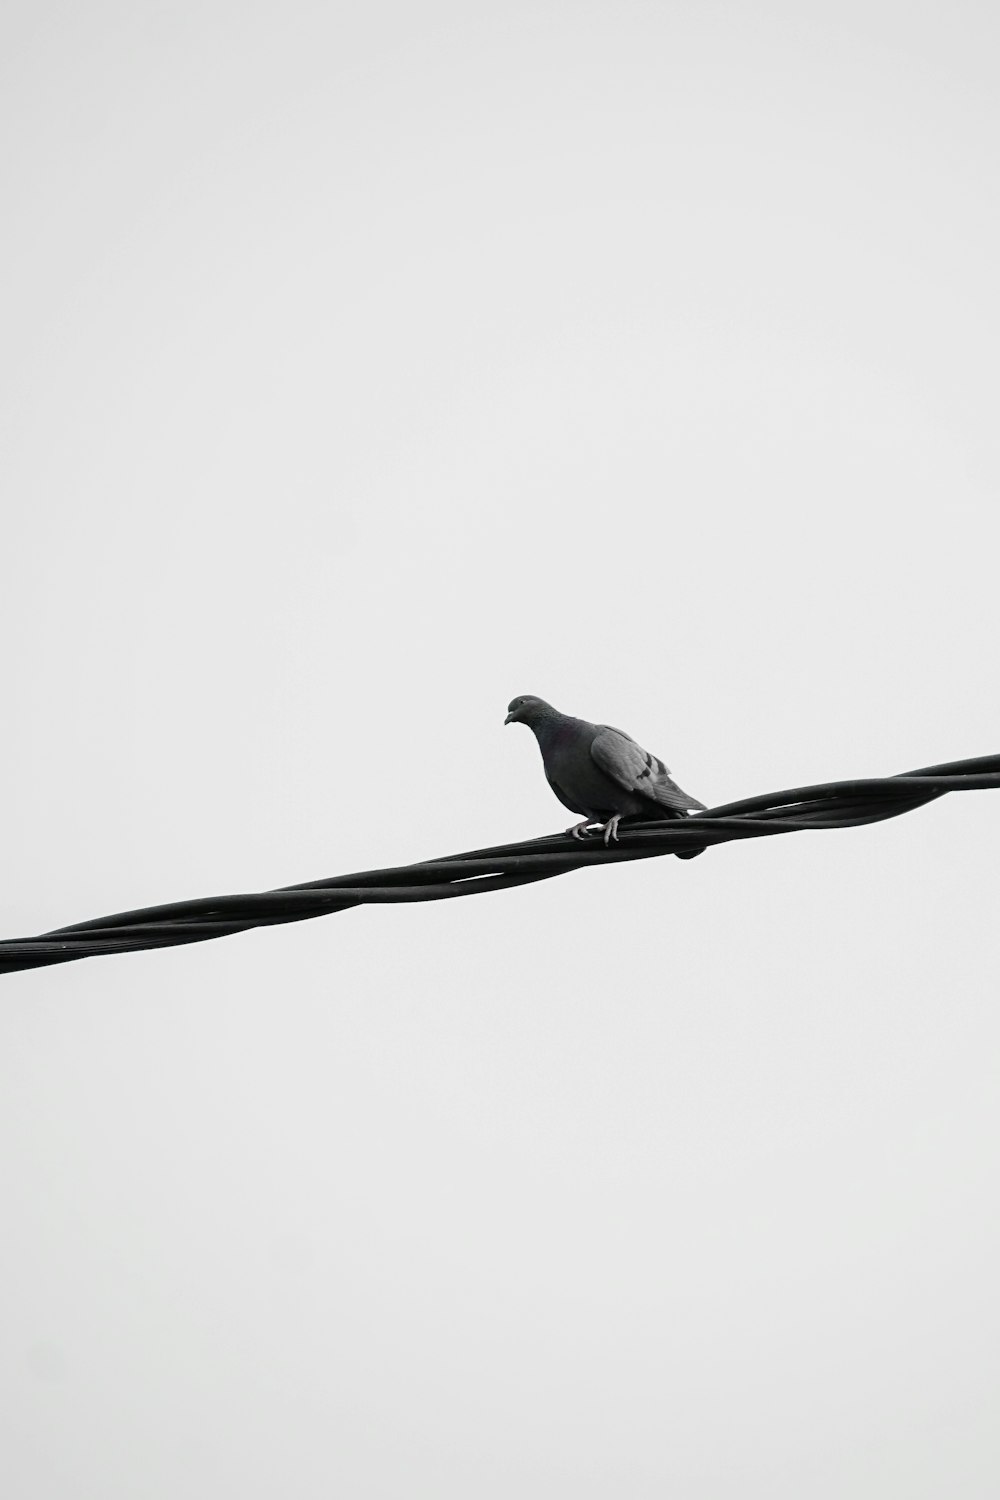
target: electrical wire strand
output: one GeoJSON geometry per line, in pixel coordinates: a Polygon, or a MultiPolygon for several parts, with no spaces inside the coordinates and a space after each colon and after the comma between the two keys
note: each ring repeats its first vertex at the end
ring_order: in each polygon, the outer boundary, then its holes
{"type": "Polygon", "coordinates": [[[1000,787],[1000,754],[928,766],[893,777],[845,780],[800,787],[730,802],[688,817],[619,824],[619,841],[606,848],[600,836],[581,841],[563,833],[436,858],[410,865],[330,877],[265,892],[201,898],[123,912],[67,926],[30,938],[0,941],[0,973],[9,973],[92,957],[201,942],[262,927],[306,920],[366,904],[394,904],[457,898],[530,884],[589,866],[697,852],[727,842],[806,831],[858,827],[897,817],[950,793],[1000,787]]]}

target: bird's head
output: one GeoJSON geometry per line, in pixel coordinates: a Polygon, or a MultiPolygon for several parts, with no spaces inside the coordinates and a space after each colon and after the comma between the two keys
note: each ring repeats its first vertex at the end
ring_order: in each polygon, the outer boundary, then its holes
{"type": "Polygon", "coordinates": [[[508,712],[504,722],[508,724],[512,722],[521,722],[532,726],[548,715],[554,712],[549,704],[544,700],[532,695],[523,695],[513,699],[508,706],[508,712]]]}

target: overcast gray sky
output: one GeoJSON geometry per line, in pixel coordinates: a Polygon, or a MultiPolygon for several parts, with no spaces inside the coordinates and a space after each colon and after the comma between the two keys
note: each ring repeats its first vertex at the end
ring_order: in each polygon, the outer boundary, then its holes
{"type": "MultiPolygon", "coordinates": [[[[571,820],[547,790],[531,735],[501,723],[510,697],[527,691],[632,732],[708,804],[790,785],[997,751],[1000,11],[977,3],[258,4],[6,3],[0,23],[0,472],[5,512],[2,936],[15,936],[149,902],[272,886],[550,832],[571,820]]],[[[95,960],[0,980],[0,1462],[13,1500],[676,1498],[680,1500],[993,1500],[1000,1488],[997,800],[977,792],[872,829],[795,837],[602,871],[469,901],[367,911],[169,952],[95,960]]]]}

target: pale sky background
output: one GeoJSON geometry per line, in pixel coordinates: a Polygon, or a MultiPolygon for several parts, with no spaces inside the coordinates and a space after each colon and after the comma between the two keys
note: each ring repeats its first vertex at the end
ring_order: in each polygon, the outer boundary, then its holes
{"type": "MultiPolygon", "coordinates": [[[[7,3],[0,18],[0,469],[4,502],[2,935],[12,937],[150,902],[275,886],[555,831],[570,820],[547,789],[531,735],[502,723],[508,699],[524,691],[630,730],[705,802],[1000,750],[997,674],[1000,11],[990,3],[253,4],[7,3]]],[[[998,798],[977,792],[868,830],[806,835],[597,872],[469,901],[363,911],[169,952],[106,958],[0,979],[0,1469],[11,1500],[454,1500],[994,1500],[1000,1489],[998,798]]]]}

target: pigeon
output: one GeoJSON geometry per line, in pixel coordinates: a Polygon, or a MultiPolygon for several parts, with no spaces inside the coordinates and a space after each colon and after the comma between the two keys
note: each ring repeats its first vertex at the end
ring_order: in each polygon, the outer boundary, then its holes
{"type": "MultiPolygon", "coordinates": [[[[705,805],[684,792],[671,778],[667,767],[621,730],[563,714],[539,697],[527,695],[512,699],[504,723],[525,723],[535,735],[541,752],[546,778],[557,797],[569,810],[582,816],[582,821],[566,831],[577,839],[586,837],[593,823],[601,824],[605,846],[618,839],[618,826],[623,817],[654,819],[685,817],[690,811],[705,810],[705,805]]],[[[703,849],[680,851],[680,857],[691,858],[703,849]]]]}

